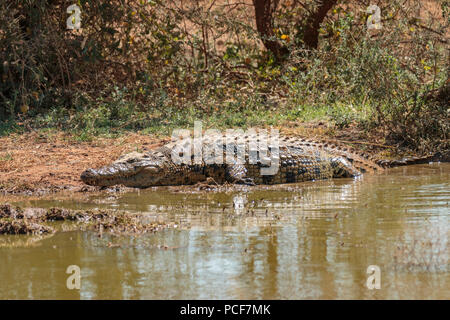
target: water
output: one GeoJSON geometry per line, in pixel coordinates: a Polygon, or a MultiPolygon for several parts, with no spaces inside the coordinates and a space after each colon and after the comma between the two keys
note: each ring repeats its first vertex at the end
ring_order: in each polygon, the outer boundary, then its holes
{"type": "Polygon", "coordinates": [[[450,164],[432,164],[396,168],[375,176],[368,175],[356,180],[346,179],[267,187],[243,188],[226,192],[187,192],[193,189],[162,188],[118,195],[83,197],[79,196],[32,200],[28,198],[15,199],[18,204],[35,207],[100,208],[116,208],[144,214],[156,220],[176,222],[178,228],[140,237],[99,237],[94,232],[66,231],[41,239],[23,236],[0,236],[0,299],[240,299],[450,299],[449,236],[450,164]],[[68,265],[78,265],[81,269],[81,290],[69,290],[66,286],[68,265]],[[366,285],[369,265],[379,265],[381,273],[381,289],[369,290],[366,285]]]}

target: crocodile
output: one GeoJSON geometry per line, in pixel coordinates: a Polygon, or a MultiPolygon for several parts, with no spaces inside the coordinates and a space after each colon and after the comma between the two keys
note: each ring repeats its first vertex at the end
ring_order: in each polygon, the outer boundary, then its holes
{"type": "MultiPolygon", "coordinates": [[[[123,185],[128,187],[145,188],[156,186],[181,185],[190,185],[213,180],[216,184],[231,183],[250,185],[267,184],[279,184],[336,178],[349,178],[356,177],[362,174],[380,172],[389,167],[418,163],[425,163],[431,161],[434,156],[414,157],[397,160],[374,160],[369,155],[338,143],[321,140],[313,140],[292,136],[279,136],[277,148],[269,144],[266,148],[267,152],[265,156],[258,144],[256,148],[249,148],[249,141],[260,141],[254,136],[245,136],[243,141],[234,140],[225,144],[222,135],[203,140],[203,153],[200,161],[194,161],[194,155],[190,156],[190,162],[179,163],[173,160],[173,152],[179,145],[180,140],[174,141],[156,149],[146,152],[133,152],[122,156],[111,164],[97,169],[87,169],[81,175],[81,180],[88,185],[107,187],[117,185],[123,185]],[[277,161],[278,169],[269,174],[262,174],[263,170],[268,168],[277,161]],[[235,156],[242,151],[241,162],[237,156],[229,159],[225,157],[230,154],[235,156]],[[219,152],[211,152],[211,150],[219,150],[219,152]],[[242,148],[242,141],[246,147],[242,148]]],[[[191,150],[192,144],[186,143],[183,150],[191,150]]]]}

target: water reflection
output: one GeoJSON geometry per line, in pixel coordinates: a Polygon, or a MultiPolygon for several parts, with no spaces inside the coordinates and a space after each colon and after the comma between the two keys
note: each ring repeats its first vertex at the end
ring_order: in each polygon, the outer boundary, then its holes
{"type": "Polygon", "coordinates": [[[393,169],[380,176],[366,176],[358,180],[340,180],[218,193],[175,193],[168,189],[143,191],[105,200],[94,198],[81,202],[51,200],[31,203],[36,206],[99,207],[114,207],[144,214],[160,219],[178,221],[183,228],[138,238],[122,237],[100,237],[90,232],[64,232],[40,241],[40,246],[0,247],[0,298],[159,299],[165,298],[202,299],[310,299],[357,298],[448,299],[450,281],[448,238],[449,232],[450,164],[434,164],[393,169]],[[80,265],[82,272],[82,288],[78,293],[65,288],[67,276],[64,271],[71,264],[80,265]],[[368,290],[365,285],[367,277],[366,270],[369,265],[379,265],[382,273],[381,290],[368,290]]]}

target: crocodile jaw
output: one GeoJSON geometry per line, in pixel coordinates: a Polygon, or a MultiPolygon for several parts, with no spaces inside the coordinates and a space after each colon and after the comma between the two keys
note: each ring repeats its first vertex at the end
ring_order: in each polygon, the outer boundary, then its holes
{"type": "Polygon", "coordinates": [[[147,187],[157,185],[161,177],[159,168],[155,166],[144,164],[138,164],[116,163],[109,166],[102,167],[98,169],[86,169],[81,175],[81,180],[88,185],[97,186],[106,186],[123,185],[129,187],[147,187]]]}

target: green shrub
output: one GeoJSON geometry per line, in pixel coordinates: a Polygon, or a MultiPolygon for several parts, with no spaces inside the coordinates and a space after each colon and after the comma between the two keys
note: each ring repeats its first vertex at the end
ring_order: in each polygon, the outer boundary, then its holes
{"type": "Polygon", "coordinates": [[[422,2],[414,0],[411,7],[404,7],[401,1],[384,1],[382,7],[383,29],[376,34],[368,34],[366,24],[368,14],[364,12],[368,4],[363,1],[341,1],[320,27],[320,44],[317,50],[305,50],[300,40],[302,31],[299,21],[312,1],[304,1],[304,7],[282,2],[274,16],[275,37],[289,49],[289,57],[281,63],[263,49],[252,17],[248,18],[248,7],[240,2],[220,5],[182,4],[177,0],[131,1],[103,1],[81,0],[77,2],[82,11],[82,30],[66,31],[67,8],[74,1],[56,0],[38,0],[30,1],[8,0],[0,3],[0,128],[3,133],[24,129],[17,122],[33,127],[52,127],[77,132],[83,140],[99,134],[115,134],[125,130],[142,130],[169,134],[172,128],[192,126],[194,120],[201,119],[217,127],[274,125],[289,121],[329,120],[341,129],[356,122],[366,130],[378,127],[386,128],[392,142],[403,143],[415,148],[426,146],[432,148],[448,140],[448,102],[435,96],[448,84],[448,52],[444,38],[448,31],[448,6],[445,1],[436,1],[436,8],[441,9],[443,18],[419,17],[412,8],[421,8],[422,2]]]}

